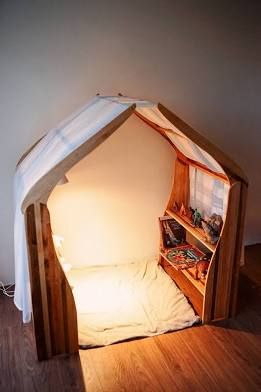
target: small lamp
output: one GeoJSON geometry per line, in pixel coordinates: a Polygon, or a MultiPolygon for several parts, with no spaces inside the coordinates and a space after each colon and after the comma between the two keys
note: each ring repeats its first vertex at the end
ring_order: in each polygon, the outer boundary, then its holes
{"type": "Polygon", "coordinates": [[[54,234],[53,235],[53,240],[57,253],[58,258],[65,273],[65,274],[69,272],[71,270],[72,266],[70,263],[65,262],[65,259],[62,253],[62,244],[64,241],[64,237],[54,234]]]}

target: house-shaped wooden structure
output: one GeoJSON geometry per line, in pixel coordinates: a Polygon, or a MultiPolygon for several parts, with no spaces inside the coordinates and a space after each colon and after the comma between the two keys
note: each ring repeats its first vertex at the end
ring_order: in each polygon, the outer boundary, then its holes
{"type": "Polygon", "coordinates": [[[247,187],[247,180],[241,169],[221,151],[164,106],[147,101],[120,96],[116,97],[98,96],[57,127],[49,132],[28,151],[22,157],[18,164],[15,179],[16,208],[15,215],[15,238],[16,284],[15,302],[18,308],[23,311],[24,321],[29,321],[32,310],[38,358],[45,359],[63,353],[75,353],[78,349],[77,326],[77,315],[72,291],[57,257],[53,241],[47,201],[51,192],[67,171],[104,141],[132,115],[136,115],[168,141],[176,152],[176,158],[172,191],[164,213],[174,218],[195,238],[211,252],[211,260],[206,280],[204,284],[191,278],[186,271],[177,271],[167,261],[161,251],[159,259],[162,266],[185,294],[204,323],[230,317],[235,314],[239,268],[242,246],[247,187]],[[189,205],[189,167],[193,167],[209,176],[227,184],[229,189],[225,222],[219,239],[216,245],[207,243],[201,231],[189,225],[173,206],[189,205]]]}

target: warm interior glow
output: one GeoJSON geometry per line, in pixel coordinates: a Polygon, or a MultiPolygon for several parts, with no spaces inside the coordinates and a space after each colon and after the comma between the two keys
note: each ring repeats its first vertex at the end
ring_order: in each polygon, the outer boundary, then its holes
{"type": "MultiPolygon", "coordinates": [[[[119,287],[118,285],[115,285],[115,277],[108,270],[106,276],[98,275],[94,275],[88,278],[88,280],[82,284],[73,280],[71,281],[73,288],[74,296],[77,289],[77,311],[79,312],[83,311],[87,313],[104,313],[114,312],[121,309],[128,309],[128,312],[135,312],[135,304],[137,303],[137,299],[141,293],[139,292],[133,292],[132,287],[127,281],[119,287]]],[[[69,274],[69,281],[70,279],[70,272],[69,274]]],[[[140,300],[142,300],[141,296],[140,300]]]]}
{"type": "Polygon", "coordinates": [[[62,247],[62,245],[64,241],[64,237],[60,235],[54,234],[53,235],[53,239],[54,245],[56,249],[61,249],[62,247]]]}
{"type": "Polygon", "coordinates": [[[133,115],[108,139],[67,173],[69,181],[65,186],[57,186],[50,197],[48,204],[50,212],[53,232],[58,233],[64,237],[63,250],[63,257],[74,267],[82,267],[88,265],[117,264],[126,263],[146,258],[153,258],[158,254],[159,236],[157,217],[163,213],[171,190],[175,154],[171,146],[157,132],[133,115]]]}
{"type": "Polygon", "coordinates": [[[62,262],[62,267],[66,275],[71,269],[72,267],[73,266],[69,263],[62,262]]]}

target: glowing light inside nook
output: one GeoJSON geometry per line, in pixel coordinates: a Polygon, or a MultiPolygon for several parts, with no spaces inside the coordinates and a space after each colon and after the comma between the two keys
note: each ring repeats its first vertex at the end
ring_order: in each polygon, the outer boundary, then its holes
{"type": "Polygon", "coordinates": [[[170,192],[172,183],[174,154],[170,145],[159,135],[133,115],[108,139],[96,149],[73,167],[68,173],[69,183],[64,186],[57,186],[53,191],[48,201],[52,228],[54,232],[63,236],[65,240],[63,244],[63,256],[72,264],[72,268],[83,268],[87,266],[122,264],[132,262],[134,258],[138,259],[158,254],[158,227],[157,218],[164,210],[166,203],[166,196],[170,192]]]}
{"type": "Polygon", "coordinates": [[[72,266],[70,263],[65,262],[66,260],[64,256],[63,257],[63,253],[62,246],[63,248],[64,237],[59,235],[53,234],[53,240],[57,255],[60,262],[65,273],[67,273],[71,270],[72,266]]]}
{"type": "Polygon", "coordinates": [[[65,273],[67,273],[71,270],[72,266],[70,263],[62,263],[62,267],[65,273]]]}
{"type": "Polygon", "coordinates": [[[74,278],[74,271],[72,271],[72,275],[69,276],[70,284],[74,287],[73,292],[77,305],[77,311],[89,314],[103,314],[110,313],[117,314],[117,312],[129,312],[127,313],[137,312],[137,303],[141,301],[142,294],[139,290],[133,291],[133,286],[132,282],[126,280],[126,271],[119,271],[115,268],[110,269],[106,269],[103,275],[102,268],[100,272],[89,273],[82,278],[81,274],[77,273],[74,278]]]}
{"type": "Polygon", "coordinates": [[[53,234],[53,240],[55,247],[57,250],[62,248],[62,245],[64,241],[64,237],[59,235],[53,234]]]}

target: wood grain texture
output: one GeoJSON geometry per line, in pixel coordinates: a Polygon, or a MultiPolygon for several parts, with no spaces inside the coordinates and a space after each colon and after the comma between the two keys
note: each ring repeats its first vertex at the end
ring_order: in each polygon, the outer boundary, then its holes
{"type": "Polygon", "coordinates": [[[22,325],[20,313],[15,307],[11,299],[0,294],[0,390],[7,392],[48,392],[59,391],[115,392],[121,391],[130,392],[210,392],[260,392],[261,382],[261,244],[246,248],[246,264],[242,269],[239,281],[239,312],[236,318],[210,325],[195,327],[154,337],[130,341],[101,348],[80,351],[80,355],[76,355],[39,362],[37,358],[32,325],[22,325]]]}
{"type": "Polygon", "coordinates": [[[43,240],[43,246],[45,265],[48,306],[50,323],[50,327],[52,335],[52,355],[55,355],[63,353],[75,353],[78,349],[78,341],[77,320],[76,309],[73,294],[64,272],[57,257],[53,241],[52,234],[49,211],[46,205],[40,203],[41,213],[42,230],[43,240]]]}
{"type": "Polygon", "coordinates": [[[235,265],[239,269],[240,260],[236,254],[236,250],[237,246],[242,247],[242,242],[239,243],[239,238],[237,237],[238,229],[238,223],[240,199],[241,183],[242,182],[236,181],[230,187],[226,217],[224,225],[218,245],[216,262],[217,266],[215,280],[216,278],[215,287],[215,298],[213,298],[213,319],[229,318],[230,306],[232,298],[231,291],[232,283],[235,277],[235,265]]]}
{"type": "Polygon", "coordinates": [[[169,201],[167,207],[167,209],[173,209],[175,205],[176,202],[179,207],[181,207],[182,202],[187,209],[189,202],[189,186],[190,188],[189,179],[189,165],[185,162],[178,158],[177,158],[175,162],[174,177],[172,190],[169,201]]]}
{"type": "Polygon", "coordinates": [[[243,183],[241,183],[241,188],[239,208],[237,227],[237,240],[234,259],[233,272],[232,271],[233,276],[231,292],[230,311],[230,316],[234,317],[236,315],[237,307],[237,299],[238,285],[239,275],[240,263],[242,258],[243,246],[245,223],[246,208],[247,200],[248,187],[243,183]]]}
{"type": "Polygon", "coordinates": [[[162,256],[160,260],[160,265],[162,266],[164,270],[174,281],[187,298],[199,316],[202,318],[203,310],[203,295],[197,289],[186,277],[181,270],[180,272],[173,267],[172,267],[162,256]]]}
{"type": "Polygon", "coordinates": [[[50,336],[46,337],[46,332],[44,328],[44,314],[42,296],[38,250],[37,236],[35,210],[35,205],[33,204],[28,207],[25,215],[26,223],[26,229],[27,241],[29,265],[30,276],[31,294],[32,300],[33,314],[34,330],[37,335],[37,353],[39,360],[43,359],[48,357],[48,348],[50,345],[49,337],[50,336]]]}
{"type": "MultiPolygon", "coordinates": [[[[49,302],[47,298],[47,279],[46,272],[45,263],[44,238],[44,231],[43,227],[41,206],[39,202],[34,204],[35,218],[36,237],[37,245],[37,249],[38,263],[39,269],[35,272],[39,273],[40,280],[41,300],[37,306],[42,308],[43,316],[43,323],[42,327],[44,330],[45,336],[46,354],[46,358],[51,357],[52,350],[51,346],[50,325],[50,313],[51,309],[48,309],[49,305],[49,302]]],[[[33,281],[36,275],[32,269],[31,277],[33,281]]],[[[37,334],[35,339],[38,339],[37,334]]],[[[45,359],[44,357],[40,359],[45,359]]]]}
{"type": "Polygon", "coordinates": [[[205,323],[209,323],[213,318],[213,313],[212,309],[213,309],[214,287],[215,278],[217,271],[217,256],[215,251],[211,259],[206,278],[205,289],[205,293],[203,301],[203,312],[202,321],[205,323]]]}
{"type": "Polygon", "coordinates": [[[34,327],[37,351],[39,360],[46,359],[59,354],[70,354],[78,352],[78,338],[76,309],[71,289],[57,257],[53,243],[49,212],[46,205],[39,203],[35,203],[26,209],[26,227],[30,268],[30,274],[32,298],[34,327]]]}

